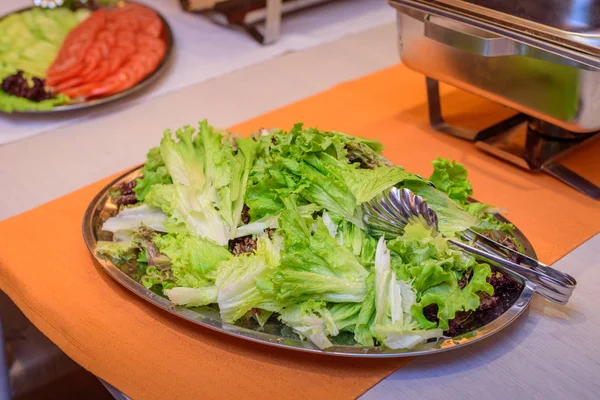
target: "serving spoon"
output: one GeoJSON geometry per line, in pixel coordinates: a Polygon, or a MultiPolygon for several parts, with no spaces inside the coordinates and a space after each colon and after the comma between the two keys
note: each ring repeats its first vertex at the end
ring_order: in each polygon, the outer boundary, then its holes
{"type": "MultiPolygon", "coordinates": [[[[543,297],[559,305],[566,305],[576,285],[576,280],[569,275],[544,264],[526,255],[509,248],[470,229],[469,229],[459,234],[460,238],[467,240],[476,244],[477,248],[453,238],[446,238],[450,243],[489,262],[513,278],[530,284],[530,287],[543,297]]],[[[405,188],[399,189],[394,187],[379,195],[372,200],[363,204],[363,220],[370,233],[376,236],[385,236],[389,238],[395,238],[401,235],[409,221],[419,221],[438,232],[438,218],[436,212],[428,206],[426,201],[420,196],[414,194],[411,190],[405,188]]]]}

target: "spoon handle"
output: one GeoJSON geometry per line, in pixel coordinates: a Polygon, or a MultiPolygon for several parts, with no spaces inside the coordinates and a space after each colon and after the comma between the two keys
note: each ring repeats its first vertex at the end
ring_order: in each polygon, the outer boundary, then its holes
{"type": "Polygon", "coordinates": [[[542,296],[555,303],[562,305],[566,304],[576,286],[576,280],[567,274],[545,265],[527,257],[527,263],[518,264],[491,252],[476,248],[455,239],[449,239],[449,242],[469,253],[476,255],[492,264],[513,278],[522,281],[528,281],[532,284],[535,291],[542,296]]]}

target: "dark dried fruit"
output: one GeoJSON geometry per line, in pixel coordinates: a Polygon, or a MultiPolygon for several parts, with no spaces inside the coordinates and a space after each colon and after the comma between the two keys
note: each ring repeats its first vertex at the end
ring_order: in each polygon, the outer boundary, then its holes
{"type": "Polygon", "coordinates": [[[244,203],[242,211],[241,218],[242,223],[247,224],[250,222],[251,218],[249,212],[250,211],[249,207],[245,204],[244,203]]]}
{"type": "Polygon", "coordinates": [[[118,206],[129,205],[137,203],[137,199],[134,190],[137,182],[135,180],[128,182],[124,182],[112,188],[110,192],[110,195],[114,203],[118,206]]]}
{"type": "Polygon", "coordinates": [[[50,93],[45,90],[44,84],[44,80],[34,77],[32,78],[33,86],[30,86],[28,81],[23,75],[23,71],[19,70],[16,74],[10,75],[4,78],[1,85],[3,91],[8,94],[38,102],[49,99],[53,97],[50,93]]]}
{"type": "Polygon", "coordinates": [[[266,230],[265,228],[265,233],[266,233],[269,239],[273,239],[273,236],[276,230],[277,229],[271,228],[267,228],[266,230]]]}
{"type": "Polygon", "coordinates": [[[229,249],[234,255],[238,255],[246,253],[254,252],[257,247],[257,240],[251,236],[245,236],[239,238],[233,239],[229,241],[229,249]]]}
{"type": "Polygon", "coordinates": [[[439,309],[437,304],[433,303],[423,308],[423,312],[426,319],[431,322],[436,322],[436,324],[439,320],[437,316],[438,310],[439,309]]]}

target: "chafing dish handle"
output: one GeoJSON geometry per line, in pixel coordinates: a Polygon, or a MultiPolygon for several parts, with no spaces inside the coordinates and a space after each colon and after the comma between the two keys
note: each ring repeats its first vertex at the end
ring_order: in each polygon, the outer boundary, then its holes
{"type": "MultiPolygon", "coordinates": [[[[487,37],[478,36],[474,34],[461,31],[442,25],[444,20],[438,17],[434,17],[431,15],[427,15],[424,20],[424,35],[428,38],[443,44],[472,53],[487,57],[495,57],[502,56],[519,55],[519,48],[517,43],[507,38],[499,36],[494,36],[490,33],[484,31],[487,37]],[[439,20],[442,24],[433,21],[439,20]]],[[[475,29],[470,27],[469,29],[475,29]]]]}

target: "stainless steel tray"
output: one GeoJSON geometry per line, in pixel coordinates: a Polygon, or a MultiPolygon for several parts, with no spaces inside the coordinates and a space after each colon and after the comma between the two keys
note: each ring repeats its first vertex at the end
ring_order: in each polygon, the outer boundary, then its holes
{"type": "MultiPolygon", "coordinates": [[[[164,27],[162,37],[166,45],[166,51],[164,57],[155,70],[131,88],[122,91],[109,96],[76,103],[62,105],[54,107],[49,110],[38,110],[14,111],[9,114],[33,114],[37,115],[44,114],[51,114],[61,112],[79,110],[85,109],[117,101],[140,91],[146,88],[156,81],[167,69],[170,64],[172,56],[174,44],[173,32],[165,17],[155,9],[145,4],[143,5],[155,11],[162,21],[164,27]]],[[[29,10],[36,7],[26,7],[1,16],[1,19],[13,14],[29,10]]]]}
{"type": "MultiPolygon", "coordinates": [[[[111,187],[122,182],[128,182],[140,176],[142,166],[138,166],[125,173],[110,183],[95,196],[84,214],[82,230],[85,242],[95,263],[119,283],[132,292],[150,303],[176,316],[187,320],[206,328],[212,329],[229,335],[263,344],[299,351],[335,356],[376,358],[381,357],[404,357],[431,354],[458,348],[477,342],[494,334],[510,324],[526,309],[533,297],[534,291],[526,284],[518,297],[506,312],[488,324],[475,330],[460,336],[421,345],[410,350],[397,350],[369,347],[337,345],[322,351],[308,341],[301,341],[290,329],[274,323],[267,323],[263,329],[254,329],[222,322],[217,311],[209,307],[189,309],[174,305],[168,300],[147,289],[113,264],[96,256],[94,250],[97,240],[111,240],[112,234],[101,230],[102,223],[116,212],[117,207],[111,200],[108,192],[111,187]]],[[[514,233],[523,245],[525,253],[535,258],[536,254],[527,238],[517,229],[514,233]]],[[[509,222],[504,218],[499,216],[500,221],[509,222]]]]}

